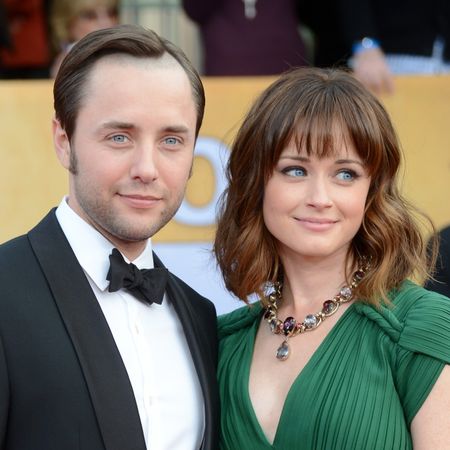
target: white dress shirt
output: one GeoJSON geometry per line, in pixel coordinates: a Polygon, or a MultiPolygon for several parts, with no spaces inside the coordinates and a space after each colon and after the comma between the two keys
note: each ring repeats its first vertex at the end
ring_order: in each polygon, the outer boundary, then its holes
{"type": "MultiPolygon", "coordinates": [[[[109,267],[109,256],[114,246],[102,235],[73,211],[64,198],[56,212],[57,218],[69,243],[85,273],[107,321],[127,371],[135,397],[146,444],[149,450],[196,450],[200,447],[204,431],[204,407],[201,389],[186,339],[180,321],[166,294],[161,305],[143,303],[123,289],[112,293],[107,290],[109,283],[106,278],[109,267]]],[[[154,268],[151,244],[150,239],[145,250],[133,263],[139,268],[154,268]]]]}

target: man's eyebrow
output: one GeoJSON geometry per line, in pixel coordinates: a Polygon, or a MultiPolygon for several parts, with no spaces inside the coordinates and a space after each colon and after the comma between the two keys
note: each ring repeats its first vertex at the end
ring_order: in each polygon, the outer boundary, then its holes
{"type": "MultiPolygon", "coordinates": [[[[132,130],[138,128],[134,124],[126,122],[118,121],[109,121],[101,124],[99,128],[101,130],[117,129],[126,130],[132,130]]],[[[190,131],[188,127],[184,125],[174,125],[170,126],[163,127],[161,131],[165,133],[172,133],[179,134],[181,133],[186,134],[190,131]]]]}
{"type": "Polygon", "coordinates": [[[119,121],[109,121],[102,123],[99,128],[102,129],[134,129],[135,125],[131,123],[119,121]]]}
{"type": "Polygon", "coordinates": [[[172,126],[168,126],[164,128],[163,129],[164,132],[179,134],[180,133],[189,133],[189,128],[183,125],[176,125],[172,126]]]}

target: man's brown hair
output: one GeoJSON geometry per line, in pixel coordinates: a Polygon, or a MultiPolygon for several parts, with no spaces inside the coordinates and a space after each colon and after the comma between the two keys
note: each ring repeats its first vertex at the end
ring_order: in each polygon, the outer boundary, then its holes
{"type": "Polygon", "coordinates": [[[70,51],[63,61],[56,77],[53,90],[55,115],[70,140],[75,129],[77,115],[82,103],[85,93],[85,88],[89,74],[94,64],[104,56],[117,54],[126,55],[138,58],[160,58],[166,55],[170,55],[178,62],[185,72],[190,82],[197,112],[196,134],[197,136],[203,119],[205,100],[204,89],[198,73],[181,49],[152,31],[136,25],[121,25],[114,27],[95,31],[82,38],[70,51]]]}

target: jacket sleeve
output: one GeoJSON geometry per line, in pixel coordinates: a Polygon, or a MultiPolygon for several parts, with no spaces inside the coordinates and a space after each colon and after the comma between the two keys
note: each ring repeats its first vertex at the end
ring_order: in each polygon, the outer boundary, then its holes
{"type": "MultiPolygon", "coordinates": [[[[425,288],[440,293],[450,298],[450,226],[448,226],[439,233],[440,241],[439,240],[438,258],[433,279],[426,281],[425,288]]],[[[427,246],[431,252],[432,243],[430,240],[427,246]]]]}
{"type": "Polygon", "coordinates": [[[0,449],[4,448],[8,420],[9,400],[9,385],[6,362],[3,345],[1,338],[0,339],[0,449]]]}
{"type": "Polygon", "coordinates": [[[363,37],[379,38],[375,14],[373,8],[373,4],[371,0],[337,0],[338,9],[337,14],[337,19],[340,25],[340,29],[342,30],[344,40],[349,47],[356,41],[360,41],[363,37]]]}

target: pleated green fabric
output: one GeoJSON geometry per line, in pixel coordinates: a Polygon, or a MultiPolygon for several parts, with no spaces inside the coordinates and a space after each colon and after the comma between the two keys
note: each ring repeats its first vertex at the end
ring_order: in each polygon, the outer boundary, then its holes
{"type": "Polygon", "coordinates": [[[356,301],[347,309],[295,380],[287,396],[273,444],[268,442],[257,420],[250,401],[248,388],[249,374],[255,337],[262,315],[262,309],[259,304],[239,309],[219,318],[220,355],[219,364],[219,380],[222,405],[221,450],[359,450],[412,449],[410,426],[412,420],[427,396],[445,365],[450,363],[450,299],[428,291],[407,280],[400,289],[391,294],[392,306],[378,309],[356,301]]]}

